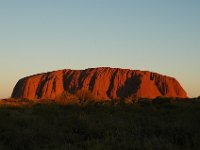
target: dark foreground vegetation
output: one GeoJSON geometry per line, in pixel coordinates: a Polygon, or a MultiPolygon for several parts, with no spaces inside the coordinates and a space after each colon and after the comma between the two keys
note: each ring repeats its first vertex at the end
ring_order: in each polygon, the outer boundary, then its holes
{"type": "Polygon", "coordinates": [[[47,150],[68,150],[85,149],[89,150],[132,149],[144,150],[177,149],[200,149],[200,100],[198,99],[175,100],[167,99],[157,99],[152,101],[144,100],[137,101],[133,104],[128,104],[118,101],[103,102],[95,103],[86,101],[80,104],[62,105],[52,102],[36,103],[23,100],[18,102],[24,105],[12,105],[6,102],[0,105],[0,150],[38,150],[42,149],[47,150]]]}

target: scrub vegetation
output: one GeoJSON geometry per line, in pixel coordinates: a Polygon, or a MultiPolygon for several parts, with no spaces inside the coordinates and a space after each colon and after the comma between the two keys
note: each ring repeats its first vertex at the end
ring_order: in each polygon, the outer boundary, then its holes
{"type": "Polygon", "coordinates": [[[92,150],[101,150],[134,149],[143,150],[148,149],[152,150],[159,149],[200,149],[200,98],[190,99],[176,99],[158,98],[153,100],[141,99],[137,100],[129,99],[127,104],[124,100],[115,100],[104,102],[94,102],[85,98],[91,97],[89,93],[86,95],[80,92],[76,103],[68,103],[66,98],[76,99],[77,97],[64,93],[59,97],[60,101],[46,100],[39,100],[31,101],[27,99],[22,99],[18,100],[12,99],[1,100],[0,105],[0,149],[9,150],[64,150],[68,149],[73,150],[79,149],[92,150]]]}

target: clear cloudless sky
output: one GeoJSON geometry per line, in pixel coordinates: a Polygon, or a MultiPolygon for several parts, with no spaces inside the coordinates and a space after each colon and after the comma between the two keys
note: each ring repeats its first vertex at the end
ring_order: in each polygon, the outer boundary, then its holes
{"type": "Polygon", "coordinates": [[[175,77],[181,84],[187,92],[190,97],[200,96],[200,0],[0,0],[0,7],[0,98],[5,98],[10,97],[12,91],[18,79],[33,74],[50,71],[68,68],[73,69],[84,69],[92,67],[108,66],[133,69],[148,70],[175,77]]]}

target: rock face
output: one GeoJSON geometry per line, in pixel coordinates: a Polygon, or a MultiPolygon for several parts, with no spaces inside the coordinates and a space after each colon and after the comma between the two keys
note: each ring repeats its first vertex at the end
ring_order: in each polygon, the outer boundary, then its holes
{"type": "Polygon", "coordinates": [[[53,99],[57,96],[61,94],[62,92],[67,91],[71,93],[75,93],[79,90],[86,90],[91,92],[95,99],[102,100],[114,99],[125,98],[129,97],[134,96],[141,98],[155,98],[159,96],[171,97],[186,98],[187,94],[176,79],[171,77],[165,76],[159,74],[146,71],[133,70],[113,68],[104,67],[102,68],[92,68],[84,70],[62,70],[46,73],[35,75],[28,77],[19,80],[14,89],[12,94],[12,98],[47,99],[53,99]]]}

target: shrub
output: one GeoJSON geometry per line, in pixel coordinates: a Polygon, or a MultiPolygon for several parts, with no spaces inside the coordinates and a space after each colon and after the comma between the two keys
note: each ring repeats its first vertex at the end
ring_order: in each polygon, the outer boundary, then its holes
{"type": "Polygon", "coordinates": [[[138,99],[137,95],[133,94],[135,95],[132,95],[126,98],[125,97],[125,101],[124,99],[125,103],[129,104],[133,104],[138,102],[139,99],[138,99]]]}
{"type": "Polygon", "coordinates": [[[20,102],[30,102],[31,100],[27,98],[23,98],[18,100],[20,102]]]}
{"type": "Polygon", "coordinates": [[[166,97],[158,97],[153,100],[152,101],[153,104],[170,104],[171,103],[171,99],[166,97]]]}
{"type": "Polygon", "coordinates": [[[91,101],[95,99],[95,98],[92,93],[88,90],[78,90],[76,93],[76,95],[80,101],[82,104],[82,102],[91,101]]]}
{"type": "Polygon", "coordinates": [[[136,102],[140,105],[143,106],[147,106],[151,105],[151,100],[150,99],[142,98],[144,99],[140,99],[136,102]]]}
{"type": "Polygon", "coordinates": [[[64,91],[64,92],[60,94],[60,95],[55,98],[56,102],[60,103],[61,104],[67,104],[78,103],[79,101],[77,96],[66,91],[64,91]]]}

